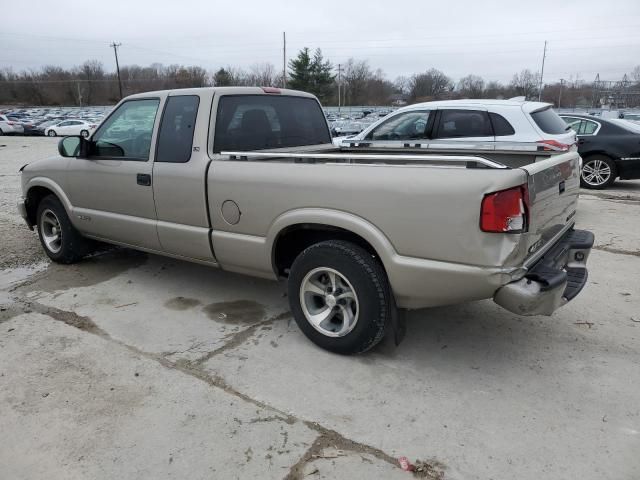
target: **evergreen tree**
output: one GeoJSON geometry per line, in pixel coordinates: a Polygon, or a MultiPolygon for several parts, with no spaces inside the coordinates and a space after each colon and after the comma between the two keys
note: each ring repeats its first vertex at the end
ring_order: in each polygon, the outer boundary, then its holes
{"type": "Polygon", "coordinates": [[[287,82],[287,86],[293,89],[305,91],[310,91],[312,84],[312,63],[308,47],[304,47],[298,54],[296,58],[290,60],[289,65],[290,70],[289,74],[289,78],[287,82]]]}
{"type": "Polygon", "coordinates": [[[322,103],[330,98],[333,83],[335,77],[332,73],[333,68],[330,62],[324,60],[321,50],[317,48],[312,59],[309,48],[305,47],[298,54],[296,58],[292,59],[289,63],[290,73],[289,71],[288,87],[294,89],[305,91],[316,95],[322,103]]]}
{"type": "Polygon", "coordinates": [[[335,77],[332,73],[333,67],[331,63],[323,58],[321,50],[318,48],[315,52],[311,67],[312,71],[313,85],[311,92],[315,94],[323,104],[332,96],[332,88],[334,83],[335,77]]]}
{"type": "Polygon", "coordinates": [[[220,68],[214,75],[214,86],[232,86],[232,78],[229,72],[223,68],[220,68]]]}

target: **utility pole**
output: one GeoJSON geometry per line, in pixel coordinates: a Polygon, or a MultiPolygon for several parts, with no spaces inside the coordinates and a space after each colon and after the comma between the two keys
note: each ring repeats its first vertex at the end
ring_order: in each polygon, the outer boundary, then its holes
{"type": "Polygon", "coordinates": [[[337,81],[338,87],[338,113],[340,116],[341,106],[341,71],[342,69],[341,64],[338,64],[338,83],[337,81]]]}
{"type": "Polygon", "coordinates": [[[119,66],[117,50],[121,45],[121,43],[117,43],[113,42],[113,43],[109,45],[114,49],[115,58],[117,71],[119,89],[120,99],[123,99],[122,86],[120,73],[119,66]]]}
{"type": "Polygon", "coordinates": [[[547,42],[545,39],[543,54],[541,72],[540,77],[539,94],[538,98],[539,102],[541,100],[543,84],[544,67],[546,56],[547,42]]]}
{"type": "Polygon", "coordinates": [[[558,103],[557,108],[559,109],[561,106],[562,90],[564,79],[561,78],[560,81],[560,87],[559,92],[558,103]]]}
{"type": "Polygon", "coordinates": [[[286,88],[287,84],[286,65],[286,32],[283,32],[283,88],[286,88]]]}

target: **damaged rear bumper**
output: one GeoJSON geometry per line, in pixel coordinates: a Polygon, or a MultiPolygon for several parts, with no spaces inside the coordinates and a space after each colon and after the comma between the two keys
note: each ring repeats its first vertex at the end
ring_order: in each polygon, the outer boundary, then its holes
{"type": "Polygon", "coordinates": [[[583,230],[569,230],[528,271],[522,279],[509,283],[498,289],[494,295],[494,300],[497,304],[514,313],[521,315],[550,315],[557,309],[567,303],[578,295],[586,283],[588,276],[586,262],[594,242],[594,236],[591,232],[583,230]]]}

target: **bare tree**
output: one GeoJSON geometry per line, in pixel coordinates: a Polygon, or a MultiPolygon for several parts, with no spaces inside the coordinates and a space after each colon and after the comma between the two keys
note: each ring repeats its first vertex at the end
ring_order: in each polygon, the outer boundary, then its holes
{"type": "Polygon", "coordinates": [[[415,101],[426,101],[441,98],[454,87],[451,81],[444,73],[439,70],[433,68],[423,73],[414,75],[410,81],[410,96],[415,101]]]}
{"type": "Polygon", "coordinates": [[[468,98],[482,98],[484,91],[484,80],[479,76],[470,74],[460,79],[458,83],[457,88],[461,96],[468,98]]]}
{"type": "Polygon", "coordinates": [[[538,73],[534,73],[527,69],[526,69],[514,75],[510,85],[516,95],[526,97],[527,99],[531,99],[537,96],[538,90],[539,78],[540,78],[538,73]]]}
{"type": "Polygon", "coordinates": [[[275,68],[273,64],[269,63],[258,63],[251,66],[250,70],[249,79],[249,83],[255,86],[271,86],[276,85],[277,73],[275,68]]]}
{"type": "Polygon", "coordinates": [[[357,61],[351,58],[346,63],[343,77],[343,81],[345,96],[345,103],[351,105],[367,105],[367,83],[373,76],[367,61],[357,61]]]}

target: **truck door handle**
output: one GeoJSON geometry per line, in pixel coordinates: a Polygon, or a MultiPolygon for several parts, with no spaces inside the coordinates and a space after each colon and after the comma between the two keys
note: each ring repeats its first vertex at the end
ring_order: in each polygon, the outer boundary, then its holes
{"type": "Polygon", "coordinates": [[[578,142],[578,144],[584,144],[585,142],[585,140],[583,139],[579,139],[578,142]]]}
{"type": "Polygon", "coordinates": [[[137,184],[139,185],[146,186],[150,186],[151,184],[151,175],[149,174],[144,174],[138,173],[137,176],[137,184]]]}

